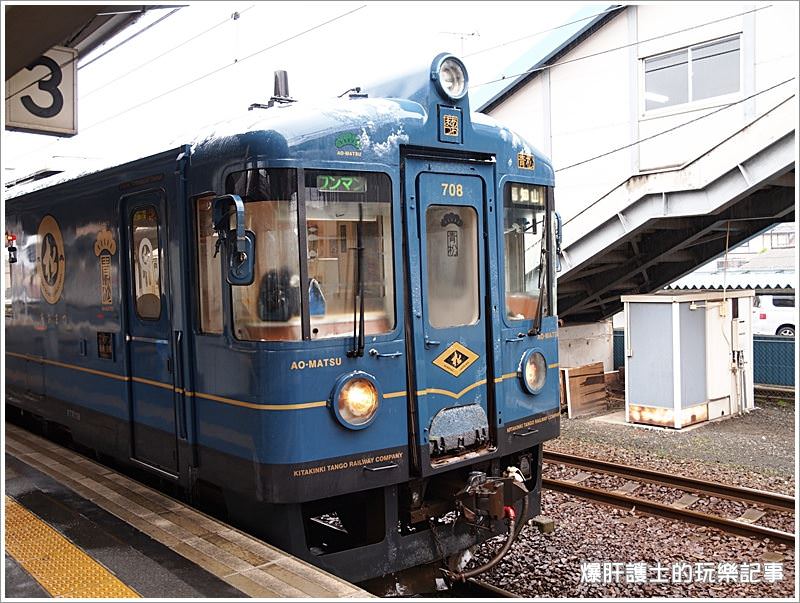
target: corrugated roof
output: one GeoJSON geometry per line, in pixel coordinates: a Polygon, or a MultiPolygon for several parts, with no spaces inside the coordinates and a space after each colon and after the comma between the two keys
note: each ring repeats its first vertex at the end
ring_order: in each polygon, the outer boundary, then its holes
{"type": "Polygon", "coordinates": [[[506,72],[521,74],[470,90],[470,103],[479,112],[487,112],[501,103],[520,87],[540,73],[539,68],[557,60],[625,8],[621,5],[606,5],[605,7],[595,5],[583,7],[570,20],[570,24],[554,30],[506,68],[506,72]],[[592,15],[596,15],[588,21],[584,20],[592,15]]]}
{"type": "Polygon", "coordinates": [[[796,272],[792,270],[784,272],[730,272],[726,274],[722,272],[695,272],[685,276],[670,285],[666,289],[698,290],[731,289],[779,290],[796,289],[796,272]]]}

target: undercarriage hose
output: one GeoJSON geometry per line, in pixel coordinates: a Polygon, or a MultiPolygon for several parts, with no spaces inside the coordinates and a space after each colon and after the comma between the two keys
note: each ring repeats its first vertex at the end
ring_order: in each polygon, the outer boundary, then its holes
{"type": "Polygon", "coordinates": [[[458,573],[450,573],[453,580],[463,582],[468,579],[483,573],[489,570],[499,563],[509,550],[524,525],[524,519],[527,513],[528,507],[528,495],[522,498],[522,507],[518,524],[515,509],[511,506],[504,506],[504,512],[505,516],[508,521],[508,537],[499,551],[486,563],[470,570],[458,573]]]}

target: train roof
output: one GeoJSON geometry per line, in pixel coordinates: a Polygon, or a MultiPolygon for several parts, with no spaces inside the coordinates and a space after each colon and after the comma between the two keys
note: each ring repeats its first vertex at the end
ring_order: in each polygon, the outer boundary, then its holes
{"type": "MultiPolygon", "coordinates": [[[[282,162],[288,164],[352,164],[354,168],[365,164],[395,165],[399,162],[401,145],[481,156],[493,156],[504,172],[511,173],[546,184],[553,184],[553,170],[550,162],[525,140],[487,115],[470,111],[468,94],[456,99],[446,97],[434,81],[433,66],[452,55],[438,55],[431,67],[371,88],[368,95],[353,95],[349,98],[328,100],[323,102],[288,102],[249,111],[239,117],[210,127],[176,149],[176,154],[188,147],[193,166],[228,160],[250,164],[269,165],[282,162]],[[443,140],[442,123],[444,115],[457,117],[458,140],[443,140]],[[519,156],[529,156],[533,161],[524,166],[519,156]]],[[[78,173],[65,173],[7,189],[5,197],[9,199],[134,162],[119,163],[78,173]]]]}

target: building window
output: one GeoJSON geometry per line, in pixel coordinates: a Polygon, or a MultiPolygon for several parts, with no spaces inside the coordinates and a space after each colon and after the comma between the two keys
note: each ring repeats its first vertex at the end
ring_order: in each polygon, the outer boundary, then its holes
{"type": "Polygon", "coordinates": [[[740,36],[736,35],[730,37],[651,57],[644,60],[645,86],[645,110],[649,111],[738,92],[740,88],[740,36]]]}
{"type": "Polygon", "coordinates": [[[770,235],[770,247],[773,249],[790,249],[795,247],[795,232],[772,232],[770,235]]]}

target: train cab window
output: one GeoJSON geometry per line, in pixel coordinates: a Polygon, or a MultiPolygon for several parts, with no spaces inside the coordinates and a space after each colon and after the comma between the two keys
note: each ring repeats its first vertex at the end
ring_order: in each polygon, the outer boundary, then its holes
{"type": "Polygon", "coordinates": [[[353,335],[354,304],[358,290],[358,239],[363,247],[361,272],[364,295],[364,326],[366,335],[385,333],[394,328],[394,286],[391,193],[391,182],[386,174],[318,171],[306,170],[305,175],[305,206],[308,262],[310,331],[312,339],[353,335]]]}
{"type": "Polygon", "coordinates": [[[222,282],[220,256],[215,257],[218,236],[213,227],[211,203],[213,196],[209,195],[198,199],[196,205],[196,214],[198,253],[200,329],[204,333],[220,334],[223,330],[222,297],[220,286],[222,282]]]}
{"type": "Polygon", "coordinates": [[[532,319],[536,317],[546,276],[546,263],[542,247],[542,240],[546,233],[546,188],[542,186],[512,183],[508,183],[505,188],[504,203],[504,258],[506,313],[508,319],[513,320],[532,319]]]}
{"type": "Polygon", "coordinates": [[[302,339],[302,329],[296,183],[296,171],[283,169],[259,169],[237,172],[229,176],[226,183],[226,192],[240,196],[245,203],[245,228],[256,235],[255,279],[252,285],[232,287],[232,305],[235,336],[240,339],[269,341],[302,339]]]}
{"type": "Polygon", "coordinates": [[[478,264],[479,258],[478,219],[476,211],[472,207],[431,205],[426,212],[427,293],[429,322],[433,328],[444,328],[474,324],[479,318],[479,279],[478,264]]]}
{"type": "Polygon", "coordinates": [[[160,260],[161,256],[159,240],[159,218],[155,207],[147,206],[136,209],[133,213],[131,224],[133,278],[135,297],[135,309],[138,316],[146,320],[158,320],[161,314],[160,260]]]}

